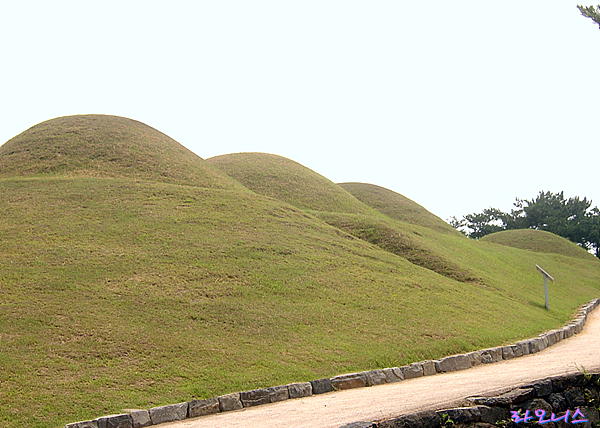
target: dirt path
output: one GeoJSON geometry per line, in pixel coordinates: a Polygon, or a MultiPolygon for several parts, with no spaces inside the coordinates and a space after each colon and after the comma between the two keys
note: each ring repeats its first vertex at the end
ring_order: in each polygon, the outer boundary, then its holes
{"type": "Polygon", "coordinates": [[[234,428],[275,427],[298,428],[312,427],[335,428],[350,422],[380,420],[422,410],[450,407],[456,402],[469,396],[482,395],[512,388],[537,379],[579,371],[582,367],[588,370],[600,369],[600,308],[588,315],[587,323],[582,332],[538,353],[492,364],[482,365],[466,370],[413,379],[390,384],[335,392],[248,408],[238,411],[223,413],[158,425],[162,428],[234,428]]]}

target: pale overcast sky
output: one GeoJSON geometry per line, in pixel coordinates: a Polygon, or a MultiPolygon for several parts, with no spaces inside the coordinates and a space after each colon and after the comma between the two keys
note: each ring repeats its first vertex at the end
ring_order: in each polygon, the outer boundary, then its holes
{"type": "Polygon", "coordinates": [[[600,31],[592,21],[581,16],[572,0],[441,1],[314,0],[108,1],[0,1],[0,144],[41,121],[60,116],[91,113],[112,114],[139,120],[171,136],[203,158],[234,152],[257,151],[287,156],[336,182],[359,181],[381,185],[407,196],[445,220],[493,206],[509,211],[515,197],[531,199],[541,190],[565,191],[566,196],[586,196],[599,205],[598,161],[600,157],[599,119],[600,31]]]}

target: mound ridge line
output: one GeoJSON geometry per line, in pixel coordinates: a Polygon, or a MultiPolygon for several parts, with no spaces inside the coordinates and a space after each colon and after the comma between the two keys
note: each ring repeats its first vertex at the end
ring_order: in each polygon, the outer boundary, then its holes
{"type": "Polygon", "coordinates": [[[522,340],[515,344],[495,347],[463,354],[453,355],[434,361],[429,360],[413,363],[407,366],[372,370],[364,372],[345,374],[313,381],[240,392],[212,398],[156,407],[148,410],[134,410],[129,413],[99,417],[93,420],[69,423],[64,428],[99,428],[110,427],[129,428],[159,425],[191,418],[230,411],[297,398],[301,398],[323,393],[386,384],[435,374],[465,370],[475,366],[503,361],[539,352],[581,332],[587,320],[588,315],[600,305],[600,298],[591,301],[581,307],[570,322],[561,328],[545,332],[534,338],[522,340]]]}

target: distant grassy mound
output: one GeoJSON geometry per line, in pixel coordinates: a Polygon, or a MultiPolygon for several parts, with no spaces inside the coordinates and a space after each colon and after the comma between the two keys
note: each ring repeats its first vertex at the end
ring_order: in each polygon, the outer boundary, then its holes
{"type": "Polygon", "coordinates": [[[195,154],[174,140],[151,127],[134,120],[116,116],[98,115],[78,115],[57,118],[40,123],[27,130],[0,146],[0,178],[16,176],[46,175],[129,178],[225,189],[243,189],[238,183],[215,169],[195,154]]]}
{"type": "Polygon", "coordinates": [[[420,205],[400,194],[380,186],[370,184],[353,182],[351,183],[339,183],[338,185],[362,202],[371,207],[394,219],[421,226],[428,227],[441,232],[450,233],[458,233],[454,228],[444,221],[428,211],[420,205]]]}
{"type": "Polygon", "coordinates": [[[482,237],[481,241],[494,243],[527,250],[543,253],[550,253],[559,254],[571,257],[587,259],[591,260],[597,258],[581,247],[570,241],[564,238],[549,232],[531,229],[521,229],[519,230],[508,230],[495,233],[482,237]]]}
{"type": "Polygon", "coordinates": [[[218,156],[206,160],[211,163],[255,192],[259,194],[275,198],[291,204],[301,209],[318,211],[371,214],[371,210],[347,192],[325,177],[296,162],[281,156],[263,153],[238,153],[218,156]]]}

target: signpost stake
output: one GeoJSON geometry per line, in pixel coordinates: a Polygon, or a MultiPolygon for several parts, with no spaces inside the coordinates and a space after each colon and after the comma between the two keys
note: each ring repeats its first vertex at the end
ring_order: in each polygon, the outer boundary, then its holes
{"type": "Polygon", "coordinates": [[[549,309],[549,297],[547,280],[549,279],[553,282],[554,282],[554,278],[538,265],[536,263],[536,269],[542,273],[544,281],[545,299],[545,306],[548,311],[549,309]]]}

